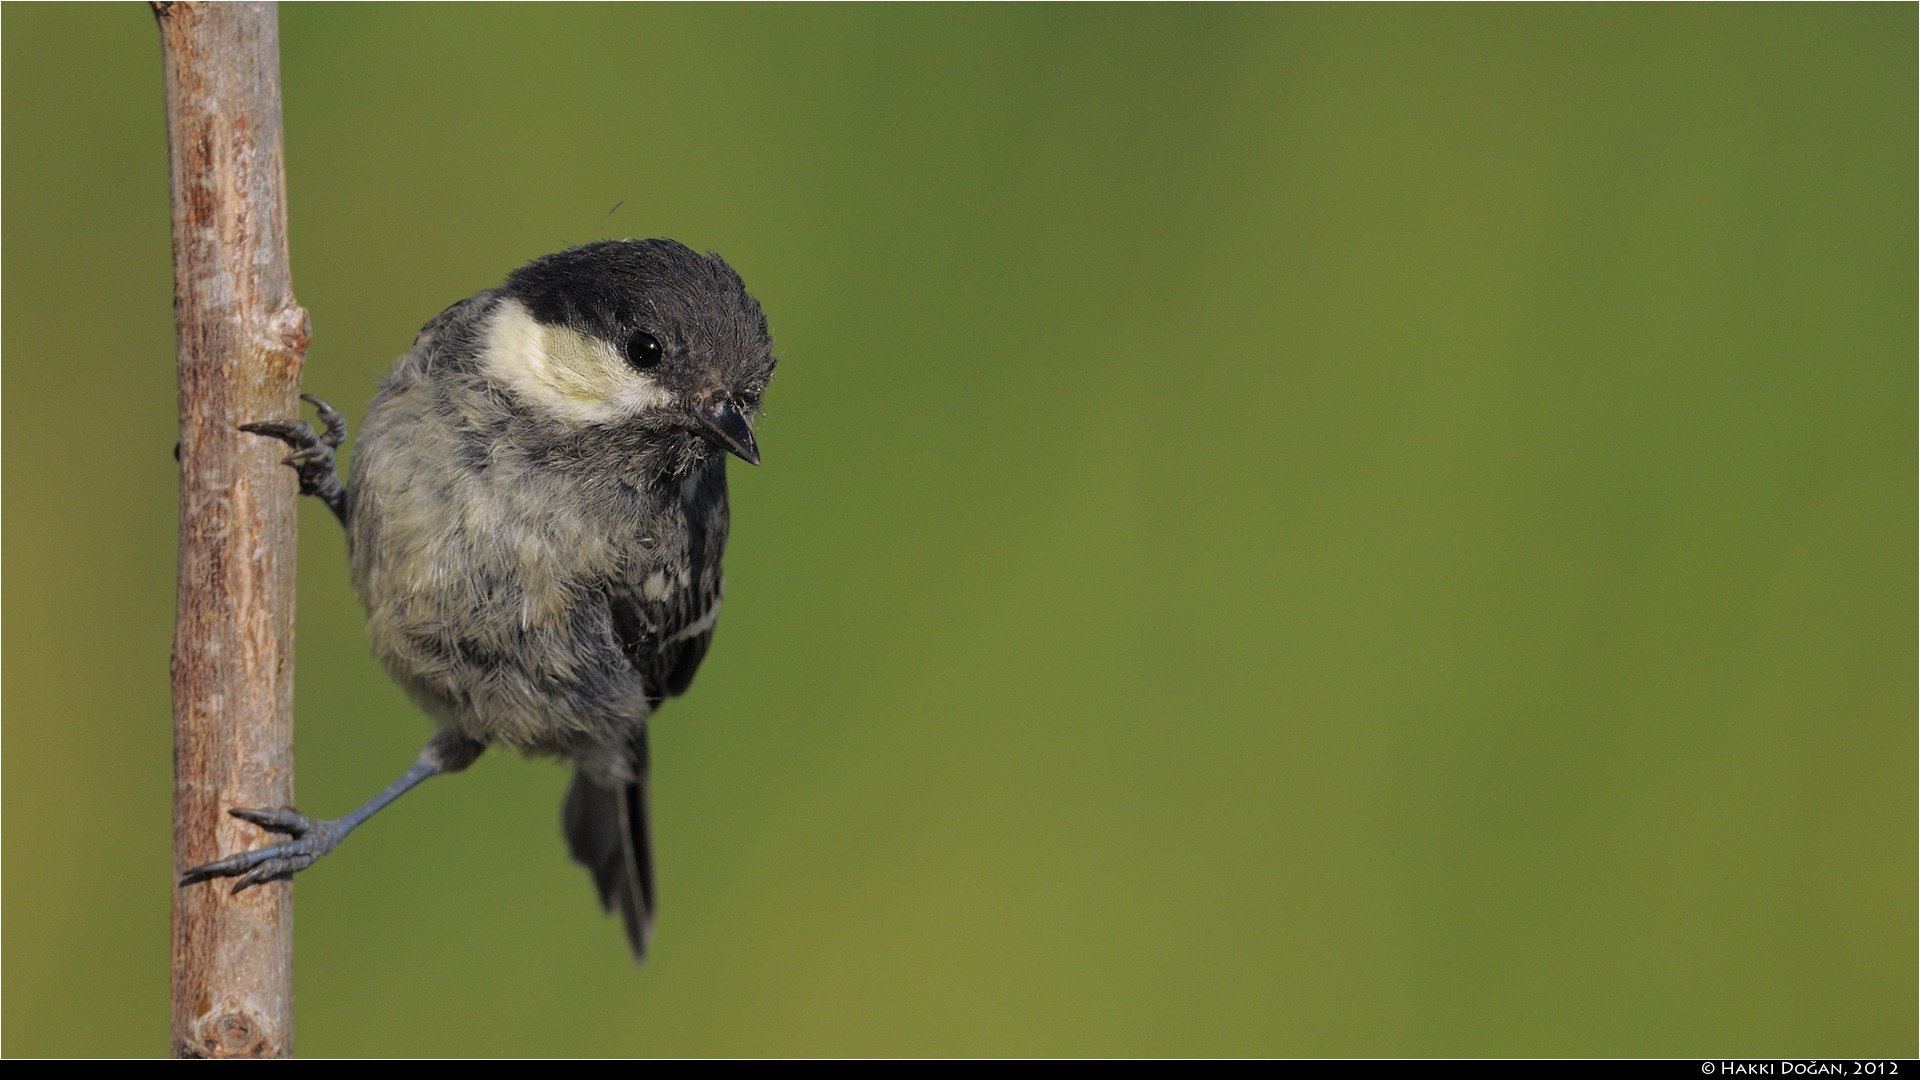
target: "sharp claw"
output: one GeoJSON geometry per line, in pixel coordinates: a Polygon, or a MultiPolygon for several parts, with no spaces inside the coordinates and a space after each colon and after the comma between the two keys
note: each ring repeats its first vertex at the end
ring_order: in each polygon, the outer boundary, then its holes
{"type": "Polygon", "coordinates": [[[282,858],[273,858],[262,862],[238,880],[230,891],[230,895],[236,895],[250,887],[268,882],[282,876],[289,876],[298,868],[291,865],[297,860],[282,858]]]}
{"type": "Polygon", "coordinates": [[[336,448],[343,443],[346,433],[346,428],[343,416],[327,402],[314,395],[303,393],[300,397],[314,406],[326,427],[326,431],[319,440],[329,447],[336,448]]]}
{"type": "Polygon", "coordinates": [[[183,875],[179,883],[181,887],[217,877],[227,876],[245,869],[247,865],[246,853],[241,853],[189,869],[183,875]]]}
{"type": "Polygon", "coordinates": [[[227,811],[231,816],[271,831],[297,837],[303,835],[312,828],[312,823],[306,816],[290,808],[262,810],[234,808],[227,811]]]}
{"type": "Polygon", "coordinates": [[[240,430],[250,433],[275,438],[298,448],[305,448],[319,445],[319,441],[309,425],[302,421],[261,421],[239,425],[240,430]]]}
{"type": "Polygon", "coordinates": [[[279,845],[254,851],[242,852],[190,869],[184,873],[180,883],[182,886],[217,877],[231,876],[247,870],[265,858],[271,858],[280,854],[279,845]]]}

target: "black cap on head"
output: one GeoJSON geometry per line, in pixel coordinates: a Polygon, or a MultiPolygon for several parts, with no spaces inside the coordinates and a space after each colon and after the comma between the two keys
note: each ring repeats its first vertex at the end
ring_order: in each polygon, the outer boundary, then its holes
{"type": "Polygon", "coordinates": [[[669,239],[599,241],[538,258],[510,274],[502,292],[524,304],[536,320],[549,325],[563,325],[612,343],[627,354],[630,362],[690,401],[714,404],[730,399],[750,416],[773,370],[772,344],[764,314],[736,272],[717,254],[702,255],[669,239]]]}

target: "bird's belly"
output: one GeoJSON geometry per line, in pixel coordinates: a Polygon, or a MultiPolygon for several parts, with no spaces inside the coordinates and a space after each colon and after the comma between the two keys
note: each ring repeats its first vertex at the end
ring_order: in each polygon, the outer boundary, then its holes
{"type": "Polygon", "coordinates": [[[478,741],[536,752],[571,754],[623,738],[649,711],[644,687],[614,639],[603,583],[621,555],[608,549],[605,528],[554,510],[555,500],[523,500],[511,492],[485,491],[446,500],[425,512],[393,515],[411,526],[388,529],[362,577],[375,654],[421,707],[445,726],[478,741]]]}

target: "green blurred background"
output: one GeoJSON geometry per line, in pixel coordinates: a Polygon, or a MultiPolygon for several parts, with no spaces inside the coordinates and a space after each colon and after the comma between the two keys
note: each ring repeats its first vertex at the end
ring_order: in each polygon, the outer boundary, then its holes
{"type": "MultiPolygon", "coordinates": [[[[358,415],[423,320],[536,255],[603,235],[671,236],[727,256],[767,307],[782,356],[756,470],[737,469],[727,617],[697,687],[654,725],[661,920],[652,964],[637,974],[557,832],[563,769],[499,754],[406,798],[298,883],[297,1048],[303,1054],[666,1054],[1909,1055],[1916,1054],[1916,7],[299,6],[281,12],[293,272],[315,328],[306,386],[358,415]]],[[[165,1052],[174,405],[166,160],[157,36],[144,6],[12,6],[4,8],[4,1051],[11,1056],[165,1052]]],[[[298,793],[307,812],[340,814],[410,762],[428,728],[369,657],[336,525],[311,501],[302,509],[298,793]]]]}

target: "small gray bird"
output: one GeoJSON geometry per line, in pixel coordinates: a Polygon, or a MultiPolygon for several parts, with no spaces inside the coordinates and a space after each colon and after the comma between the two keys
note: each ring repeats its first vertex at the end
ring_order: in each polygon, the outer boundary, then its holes
{"type": "Polygon", "coordinates": [[[302,493],[320,497],[346,526],[353,584],[367,612],[373,652],[440,729],[404,776],[344,818],[314,821],[291,809],[232,809],[232,815],[292,839],[190,869],[180,884],[238,876],[233,892],[310,867],[363,821],[427,777],[465,769],[490,745],[571,759],[576,772],[562,812],[571,855],[591,871],[605,907],[620,911],[636,962],[645,958],[656,906],[648,821],[647,720],[663,700],[686,692],[712,640],[723,592],[721,558],[729,527],[725,455],[760,462],[752,426],[775,365],[765,316],[736,273],[720,257],[656,239],[591,243],[537,259],[512,273],[503,286],[455,304],[428,323],[387,375],[365,418],[344,488],[333,464],[346,427],[335,409],[308,395],[327,427],[323,436],[298,419],[246,424],[242,429],[288,442],[302,493]]]}

